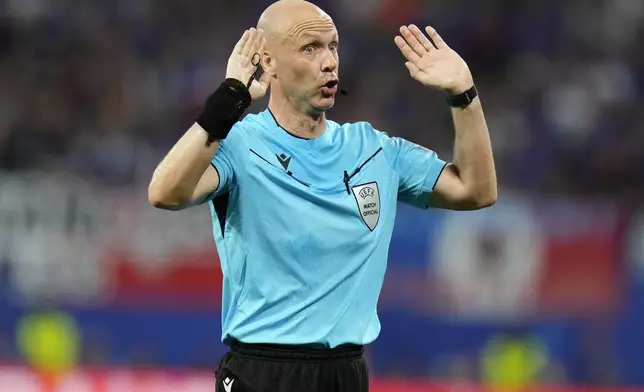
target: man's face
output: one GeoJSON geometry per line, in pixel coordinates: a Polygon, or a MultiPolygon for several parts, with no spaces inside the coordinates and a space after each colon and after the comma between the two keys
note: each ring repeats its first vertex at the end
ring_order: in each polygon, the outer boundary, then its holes
{"type": "Polygon", "coordinates": [[[338,90],[338,33],[332,21],[328,18],[302,22],[295,25],[290,29],[281,43],[277,52],[275,73],[286,96],[297,107],[315,113],[320,113],[332,107],[338,90]]]}

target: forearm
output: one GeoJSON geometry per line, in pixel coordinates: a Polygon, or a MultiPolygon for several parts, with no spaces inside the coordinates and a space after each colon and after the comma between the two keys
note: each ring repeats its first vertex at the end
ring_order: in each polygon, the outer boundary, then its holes
{"type": "Polygon", "coordinates": [[[219,146],[219,141],[215,141],[209,144],[207,143],[208,135],[196,122],[178,141],[160,163],[154,173],[148,190],[150,202],[156,206],[180,206],[190,202],[199,182],[213,158],[219,146]]]}
{"type": "Polygon", "coordinates": [[[497,193],[497,182],[490,138],[480,99],[477,97],[467,108],[451,108],[455,130],[454,162],[466,193],[470,199],[483,205],[488,205],[496,201],[497,193]]]}

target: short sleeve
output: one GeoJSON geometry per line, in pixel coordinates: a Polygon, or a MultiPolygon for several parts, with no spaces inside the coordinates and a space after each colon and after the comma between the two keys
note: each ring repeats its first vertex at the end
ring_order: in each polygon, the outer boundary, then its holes
{"type": "Polygon", "coordinates": [[[235,138],[232,131],[227,138],[221,141],[220,145],[216,153],[211,162],[211,166],[214,167],[218,174],[219,178],[219,183],[217,189],[208,196],[204,201],[205,203],[214,199],[214,198],[231,190],[234,186],[236,179],[234,168],[235,167],[234,160],[234,152],[236,145],[235,138]]]}
{"type": "Polygon", "coordinates": [[[424,209],[428,208],[429,195],[434,189],[439,177],[448,163],[441,160],[435,152],[419,145],[398,137],[390,137],[385,133],[378,131],[382,147],[391,167],[397,174],[399,178],[399,186],[398,195],[399,201],[424,209]]]}

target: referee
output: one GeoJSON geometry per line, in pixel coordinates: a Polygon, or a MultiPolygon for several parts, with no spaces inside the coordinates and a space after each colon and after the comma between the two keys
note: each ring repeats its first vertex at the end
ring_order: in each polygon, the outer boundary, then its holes
{"type": "Polygon", "coordinates": [[[394,41],[404,56],[409,74],[421,84],[445,91],[455,127],[454,161],[448,164],[430,150],[377,130],[368,121],[341,125],[326,118],[326,111],[332,107],[339,88],[338,33],[331,18],[316,6],[303,0],[281,0],[270,5],[259,18],[258,26],[245,31],[229,59],[226,78],[205,103],[202,113],[157,167],[149,187],[149,200],[153,206],[174,211],[208,202],[213,216],[213,230],[223,270],[222,341],[230,347],[217,370],[217,391],[236,392],[368,391],[368,369],[363,356],[363,346],[375,340],[380,330],[376,306],[383,281],[398,200],[425,209],[432,207],[466,211],[490,206],[497,198],[496,176],[488,131],[473,79],[465,62],[428,26],[425,34],[414,25],[403,26],[394,41]],[[263,97],[270,86],[268,109],[240,118],[253,100],[263,97]]]}

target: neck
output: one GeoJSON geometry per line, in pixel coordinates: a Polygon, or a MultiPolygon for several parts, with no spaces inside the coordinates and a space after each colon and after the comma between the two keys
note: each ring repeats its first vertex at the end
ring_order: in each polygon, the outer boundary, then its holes
{"type": "Polygon", "coordinates": [[[282,94],[271,94],[268,105],[269,109],[275,118],[278,124],[288,132],[298,137],[308,139],[313,139],[318,137],[324,133],[325,129],[325,113],[309,113],[303,108],[298,108],[295,103],[288,99],[282,94]]]}

